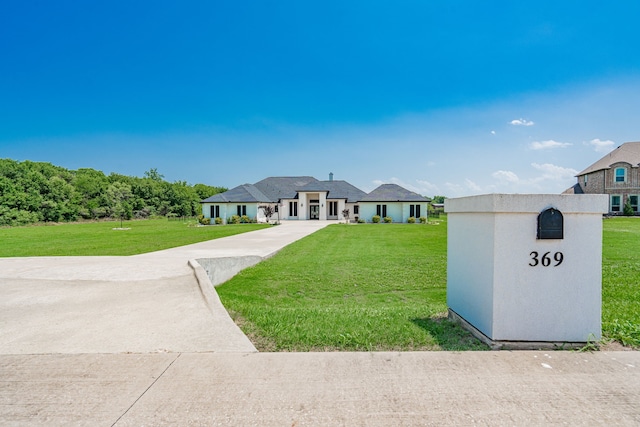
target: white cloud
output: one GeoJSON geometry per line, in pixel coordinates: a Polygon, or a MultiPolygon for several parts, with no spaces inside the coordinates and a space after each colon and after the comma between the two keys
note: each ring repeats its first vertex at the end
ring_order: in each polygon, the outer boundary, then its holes
{"type": "Polygon", "coordinates": [[[546,141],[535,141],[530,144],[530,149],[535,150],[551,149],[558,148],[564,148],[572,145],[572,143],[567,143],[559,142],[552,140],[548,140],[546,141]]]}
{"type": "Polygon", "coordinates": [[[493,173],[492,176],[496,179],[500,181],[504,181],[510,183],[515,183],[519,182],[519,178],[518,177],[515,173],[511,171],[506,171],[500,170],[493,173]]]}
{"type": "Polygon", "coordinates": [[[578,172],[577,170],[571,168],[567,168],[547,163],[544,164],[532,163],[531,166],[538,170],[542,172],[542,175],[534,180],[538,182],[544,180],[558,181],[562,181],[566,180],[573,179],[578,172]]]}
{"type": "Polygon", "coordinates": [[[615,144],[613,141],[609,140],[605,140],[603,141],[599,139],[593,139],[587,144],[592,146],[596,152],[606,152],[604,153],[611,151],[615,144]]]}
{"type": "Polygon", "coordinates": [[[476,193],[483,192],[483,189],[478,185],[474,182],[467,178],[466,180],[465,178],[465,184],[468,189],[476,193]]]}
{"type": "Polygon", "coordinates": [[[533,126],[535,122],[521,118],[519,119],[515,119],[510,122],[511,125],[518,126],[533,126]]]}
{"type": "Polygon", "coordinates": [[[496,135],[496,131],[494,130],[492,130],[491,133],[492,135],[496,135]]]}

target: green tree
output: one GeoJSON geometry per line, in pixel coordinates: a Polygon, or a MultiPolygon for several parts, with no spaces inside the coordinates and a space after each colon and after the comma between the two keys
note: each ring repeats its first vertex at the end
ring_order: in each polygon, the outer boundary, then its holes
{"type": "Polygon", "coordinates": [[[132,196],[131,187],[127,184],[116,181],[109,186],[107,190],[107,198],[109,202],[112,214],[113,215],[120,218],[121,226],[122,229],[122,223],[125,216],[130,220],[132,212],[131,206],[127,202],[132,196]]]}
{"type": "Polygon", "coordinates": [[[628,197],[624,205],[623,210],[623,214],[626,216],[633,216],[635,213],[628,197]]]}

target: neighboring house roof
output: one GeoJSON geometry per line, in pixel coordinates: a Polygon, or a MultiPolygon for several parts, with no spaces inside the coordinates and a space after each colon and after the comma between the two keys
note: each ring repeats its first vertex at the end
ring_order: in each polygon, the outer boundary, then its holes
{"type": "Polygon", "coordinates": [[[562,194],[584,194],[584,192],[581,187],[580,184],[576,183],[571,187],[564,191],[563,192],[562,194]]]}
{"type": "Polygon", "coordinates": [[[640,142],[628,142],[623,144],[575,176],[580,176],[601,170],[610,168],[612,164],[623,162],[629,163],[635,167],[640,166],[640,142]]]}
{"type": "Polygon", "coordinates": [[[309,176],[299,176],[297,177],[272,177],[266,178],[256,183],[255,187],[259,189],[262,193],[268,196],[271,202],[275,203],[282,199],[296,199],[298,189],[313,182],[319,182],[316,178],[309,176]]]}
{"type": "Polygon", "coordinates": [[[333,180],[329,181],[318,181],[310,183],[298,189],[298,192],[327,192],[327,199],[345,199],[347,202],[352,203],[360,201],[366,194],[366,193],[347,182],[342,180],[333,180]]]}
{"type": "Polygon", "coordinates": [[[255,202],[271,202],[270,198],[253,185],[251,184],[243,184],[227,191],[210,197],[202,201],[202,203],[223,203],[246,202],[250,203],[255,202]]]}
{"type": "Polygon", "coordinates": [[[370,202],[428,202],[430,199],[414,192],[412,192],[396,184],[383,184],[359,200],[363,202],[369,201],[370,202]]]}

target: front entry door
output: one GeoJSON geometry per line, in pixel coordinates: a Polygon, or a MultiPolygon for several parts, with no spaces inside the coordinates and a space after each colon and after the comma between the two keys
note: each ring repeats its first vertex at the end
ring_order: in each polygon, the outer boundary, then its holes
{"type": "Polygon", "coordinates": [[[313,220],[319,220],[319,205],[310,205],[310,219],[313,220]]]}

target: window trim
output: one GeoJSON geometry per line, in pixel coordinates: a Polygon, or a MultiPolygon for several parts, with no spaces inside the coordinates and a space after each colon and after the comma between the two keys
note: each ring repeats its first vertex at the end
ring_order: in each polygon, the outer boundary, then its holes
{"type": "Polygon", "coordinates": [[[622,212],[622,195],[620,194],[611,194],[610,197],[610,211],[613,212],[622,212]],[[616,196],[618,199],[617,209],[618,210],[614,209],[614,205],[613,201],[616,196]]]}

